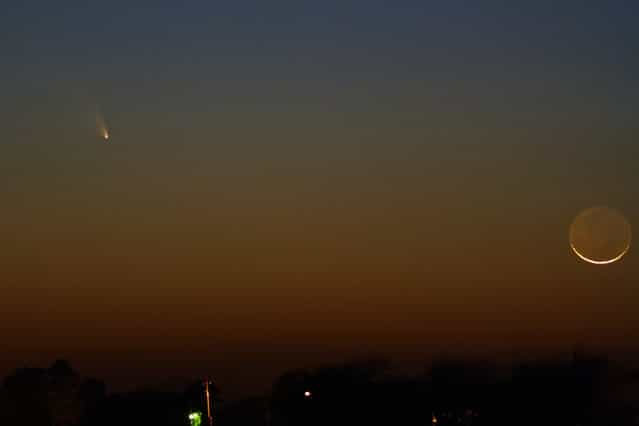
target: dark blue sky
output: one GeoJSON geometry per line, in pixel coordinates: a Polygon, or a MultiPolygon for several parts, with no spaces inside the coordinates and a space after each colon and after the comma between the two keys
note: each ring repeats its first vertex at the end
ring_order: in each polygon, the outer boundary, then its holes
{"type": "Polygon", "coordinates": [[[270,63],[291,66],[289,54],[319,56],[331,64],[342,53],[365,61],[361,66],[377,64],[390,68],[403,62],[430,67],[445,58],[453,66],[455,60],[470,59],[468,72],[475,72],[472,59],[522,65],[539,63],[570,68],[588,65],[630,77],[637,64],[633,56],[639,34],[634,21],[639,6],[630,1],[585,5],[581,2],[529,2],[525,5],[463,2],[390,2],[372,1],[363,6],[361,2],[281,3],[275,6],[256,1],[226,3],[195,1],[186,6],[160,1],[143,4],[114,1],[107,3],[66,2],[62,4],[47,2],[5,2],[2,18],[4,61],[15,66],[40,65],[40,72],[83,72],[97,66],[103,67],[141,64],[166,66],[191,60],[201,64],[222,66],[230,60],[259,59],[262,67],[270,63]]]}

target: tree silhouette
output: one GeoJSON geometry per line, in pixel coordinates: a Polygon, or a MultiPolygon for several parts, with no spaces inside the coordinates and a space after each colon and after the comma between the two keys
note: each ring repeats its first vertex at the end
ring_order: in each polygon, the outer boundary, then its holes
{"type": "Polygon", "coordinates": [[[5,379],[2,388],[0,400],[0,418],[3,424],[37,425],[44,426],[80,426],[89,422],[91,414],[95,411],[105,396],[104,385],[95,380],[83,380],[71,367],[67,361],[58,360],[49,369],[33,368],[25,368],[19,369],[5,379]]]}

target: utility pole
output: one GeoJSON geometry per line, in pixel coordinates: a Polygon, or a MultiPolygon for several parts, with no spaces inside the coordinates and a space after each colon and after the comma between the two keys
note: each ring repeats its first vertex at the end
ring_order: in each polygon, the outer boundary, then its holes
{"type": "Polygon", "coordinates": [[[212,382],[208,379],[204,381],[205,386],[205,390],[207,406],[207,412],[209,424],[209,426],[213,426],[213,422],[211,410],[211,402],[210,395],[209,386],[212,382]]]}

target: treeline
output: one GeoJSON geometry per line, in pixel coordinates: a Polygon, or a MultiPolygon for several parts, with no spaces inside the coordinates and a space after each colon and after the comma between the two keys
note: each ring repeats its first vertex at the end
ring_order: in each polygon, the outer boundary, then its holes
{"type": "MultiPolygon", "coordinates": [[[[605,359],[576,357],[568,361],[522,365],[503,373],[487,364],[446,361],[437,362],[421,375],[394,377],[389,363],[382,361],[359,362],[284,373],[274,384],[270,395],[231,403],[214,402],[214,422],[215,426],[372,425],[500,425],[536,426],[541,425],[639,425],[639,375],[619,369],[605,359]]],[[[81,376],[65,361],[58,361],[48,368],[21,368],[5,378],[0,389],[0,425],[47,426],[95,426],[118,425],[189,426],[188,413],[194,411],[206,412],[201,383],[195,382],[180,392],[143,391],[124,394],[108,394],[102,381],[81,376]]],[[[220,395],[220,389],[214,389],[213,395],[220,395]]]]}
{"type": "Polygon", "coordinates": [[[409,377],[391,377],[384,363],[353,364],[285,374],[275,384],[270,402],[272,425],[409,425],[416,424],[445,426],[452,425],[495,426],[506,425],[510,426],[625,425],[639,424],[639,383],[634,375],[620,369],[604,359],[575,357],[568,361],[543,362],[518,366],[505,372],[494,368],[490,364],[447,361],[436,362],[425,374],[409,377]]]}
{"type": "Polygon", "coordinates": [[[68,361],[58,360],[48,368],[20,368],[5,378],[0,389],[0,425],[41,426],[70,426],[177,425],[188,425],[187,412],[200,409],[203,402],[200,382],[188,386],[183,392],[142,391],[123,394],[107,394],[105,383],[101,380],[83,377],[73,369],[68,361]]]}

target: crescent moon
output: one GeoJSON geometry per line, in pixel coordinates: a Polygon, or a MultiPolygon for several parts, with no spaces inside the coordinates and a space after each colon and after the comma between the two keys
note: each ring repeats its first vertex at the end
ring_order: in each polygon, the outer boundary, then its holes
{"type": "Polygon", "coordinates": [[[627,245],[625,249],[621,253],[615,257],[609,260],[599,261],[588,258],[580,253],[571,242],[570,247],[576,255],[583,260],[589,263],[597,265],[605,265],[613,263],[619,260],[629,251],[630,245],[627,245]]]}

